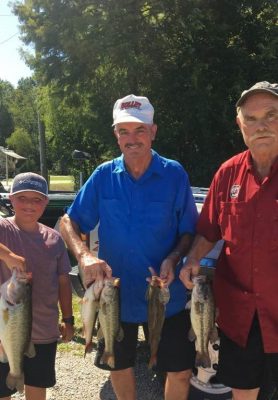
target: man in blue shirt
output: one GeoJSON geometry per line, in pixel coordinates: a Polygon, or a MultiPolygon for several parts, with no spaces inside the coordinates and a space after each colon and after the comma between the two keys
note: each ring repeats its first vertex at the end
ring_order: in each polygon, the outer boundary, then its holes
{"type": "Polygon", "coordinates": [[[82,188],[61,222],[61,233],[83,269],[85,284],[89,285],[92,281],[102,280],[106,277],[119,277],[121,282],[121,322],[124,332],[124,340],[115,343],[115,369],[111,370],[111,381],[118,400],[135,400],[136,396],[133,368],[135,360],[138,325],[147,322],[147,303],[145,297],[147,286],[146,278],[150,276],[149,266],[170,286],[170,300],[166,307],[166,317],[158,350],[157,369],[167,372],[165,391],[165,400],[186,400],[188,397],[191,369],[194,364],[195,346],[186,339],[190,323],[188,314],[184,309],[186,302],[186,291],[179,277],[179,268],[176,266],[189,249],[195,230],[197,212],[186,172],[178,162],[162,157],[150,148],[157,132],[157,127],[153,122],[154,109],[147,98],[133,95],[129,95],[115,102],[113,113],[114,133],[121,151],[122,155],[114,160],[104,163],[95,170],[82,188]],[[99,222],[99,258],[94,257],[80,237],[80,232],[87,233],[91,231],[99,222]]]}

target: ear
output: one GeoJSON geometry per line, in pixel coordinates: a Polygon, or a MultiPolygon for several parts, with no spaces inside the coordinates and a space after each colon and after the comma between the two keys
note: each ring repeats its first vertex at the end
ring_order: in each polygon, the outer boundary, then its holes
{"type": "Polygon", "coordinates": [[[116,130],[116,127],[115,127],[113,132],[118,142],[119,136],[116,130]]]}
{"type": "Polygon", "coordinates": [[[156,136],[157,130],[157,125],[155,124],[154,123],[151,127],[151,137],[152,141],[154,141],[156,136]]]}
{"type": "Polygon", "coordinates": [[[237,115],[236,119],[236,123],[238,126],[241,131],[242,123],[240,117],[237,115]]]}
{"type": "Polygon", "coordinates": [[[10,193],[9,195],[9,199],[13,207],[13,197],[10,193]]]}

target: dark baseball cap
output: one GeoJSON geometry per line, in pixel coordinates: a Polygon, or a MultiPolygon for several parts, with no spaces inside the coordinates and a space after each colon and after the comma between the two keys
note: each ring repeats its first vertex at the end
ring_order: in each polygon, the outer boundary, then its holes
{"type": "Polygon", "coordinates": [[[257,93],[268,93],[273,95],[277,97],[278,99],[278,83],[273,83],[273,84],[266,81],[262,81],[257,83],[250,88],[242,92],[241,96],[237,102],[235,107],[238,107],[242,105],[250,95],[257,93]]]}
{"type": "Polygon", "coordinates": [[[36,192],[45,195],[43,196],[48,196],[48,186],[46,181],[44,177],[35,173],[29,172],[25,172],[27,173],[23,173],[16,175],[13,181],[11,188],[10,194],[13,194],[28,191],[36,192]]]}

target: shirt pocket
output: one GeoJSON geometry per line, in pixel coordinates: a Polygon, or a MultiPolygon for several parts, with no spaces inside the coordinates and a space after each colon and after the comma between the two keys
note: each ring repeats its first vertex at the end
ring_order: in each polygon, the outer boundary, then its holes
{"type": "Polygon", "coordinates": [[[153,232],[157,234],[163,235],[164,233],[168,232],[172,225],[173,218],[172,217],[172,204],[169,202],[159,202],[149,202],[146,206],[144,210],[144,215],[143,224],[149,228],[153,232]]]}
{"type": "Polygon", "coordinates": [[[237,246],[242,240],[246,240],[248,236],[248,212],[247,203],[243,202],[235,203],[237,202],[221,202],[220,205],[219,222],[218,220],[221,231],[222,237],[229,245],[237,246]]]}
{"type": "Polygon", "coordinates": [[[104,224],[111,227],[125,222],[126,216],[128,213],[127,205],[126,207],[123,206],[123,202],[118,199],[113,198],[107,199],[109,198],[102,198],[101,201],[101,206],[99,212],[101,224],[104,224]],[[125,213],[124,211],[123,213],[124,209],[125,207],[125,213]]]}

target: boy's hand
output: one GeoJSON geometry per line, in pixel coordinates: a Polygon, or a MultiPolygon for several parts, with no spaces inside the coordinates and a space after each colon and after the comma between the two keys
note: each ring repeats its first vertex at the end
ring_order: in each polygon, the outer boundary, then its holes
{"type": "Polygon", "coordinates": [[[63,342],[70,342],[74,335],[74,326],[70,324],[62,322],[59,326],[60,334],[61,334],[60,338],[62,341],[63,342]]]}
{"type": "Polygon", "coordinates": [[[22,257],[17,255],[12,252],[10,252],[5,256],[4,261],[10,270],[14,269],[14,268],[18,270],[19,272],[23,272],[27,269],[26,268],[25,258],[22,257]]]}

